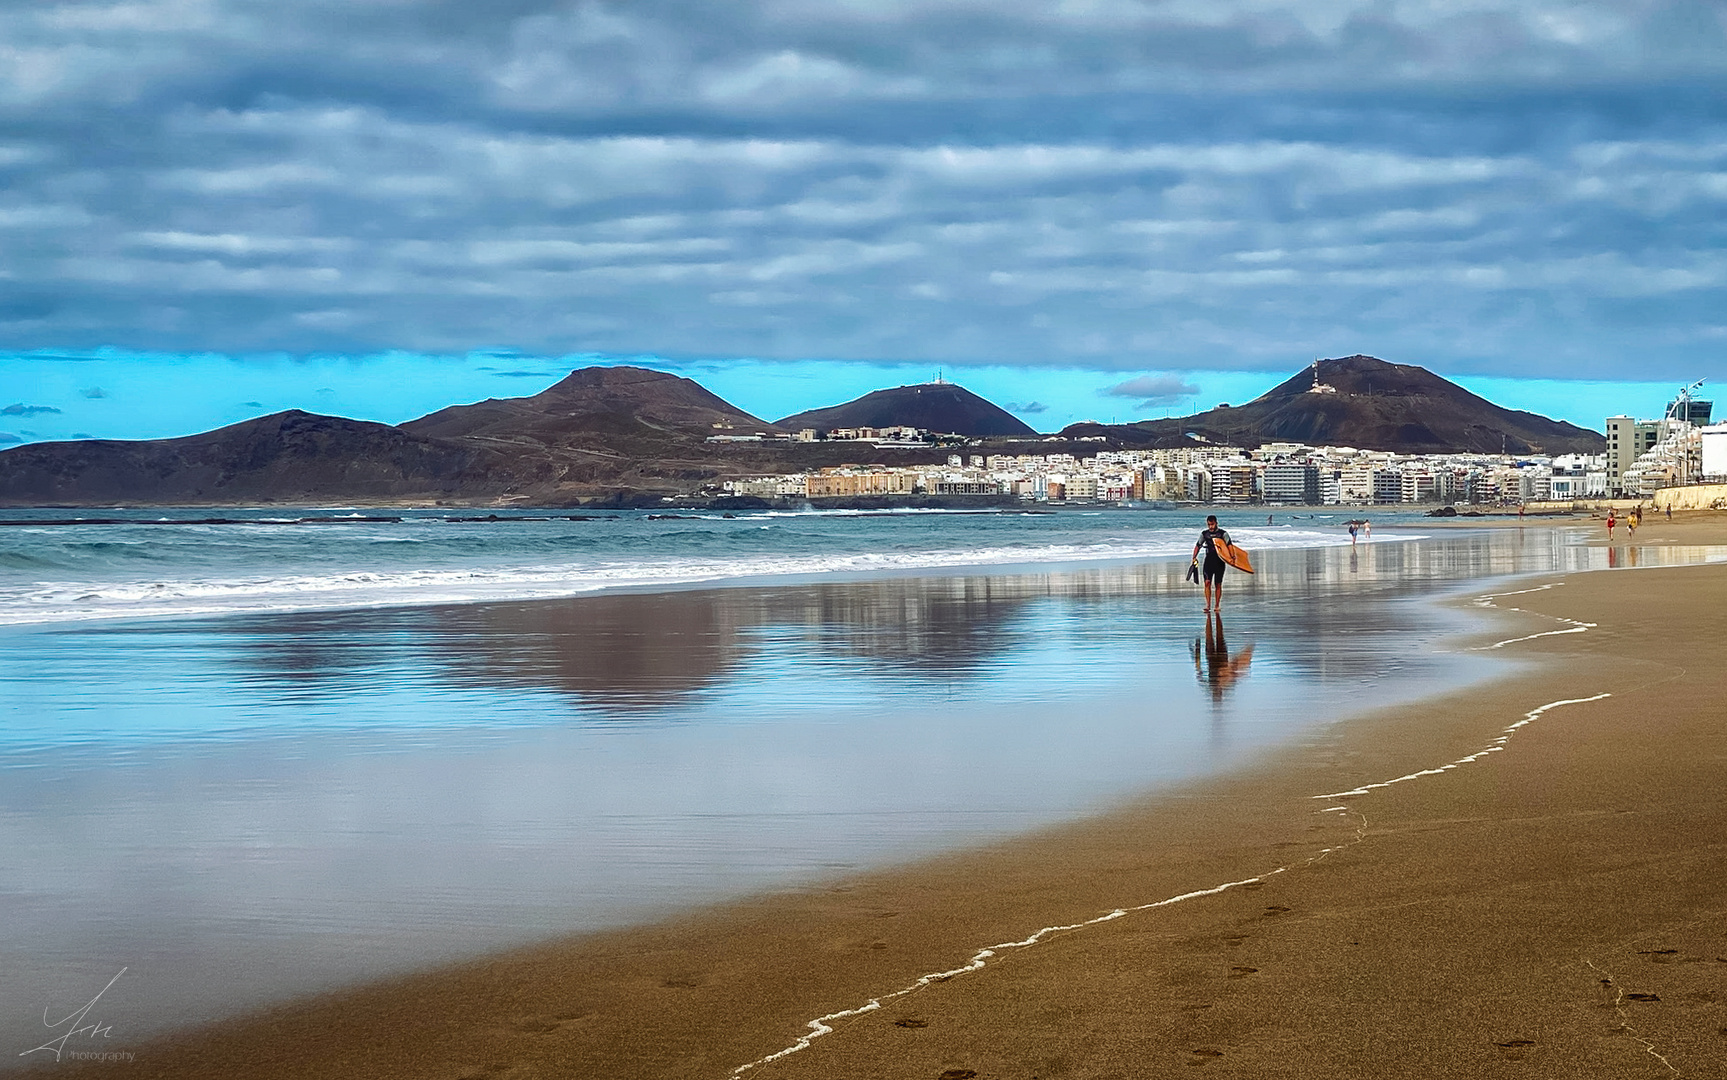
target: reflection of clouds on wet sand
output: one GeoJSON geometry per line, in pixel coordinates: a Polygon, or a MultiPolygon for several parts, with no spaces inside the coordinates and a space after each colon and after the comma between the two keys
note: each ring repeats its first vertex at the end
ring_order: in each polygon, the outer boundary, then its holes
{"type": "MultiPolygon", "coordinates": [[[[236,645],[232,659],[252,680],[280,680],[283,693],[347,692],[394,665],[433,667],[437,677],[471,687],[550,691],[587,710],[638,716],[752,682],[763,683],[792,668],[845,680],[891,678],[900,689],[922,685],[949,693],[959,684],[1019,679],[1039,656],[1061,647],[1072,676],[1091,665],[1102,667],[1171,632],[1165,621],[1171,605],[1198,597],[1177,562],[992,575],[962,575],[592,596],[520,603],[297,614],[196,624],[236,645]]],[[[1341,587],[1362,584],[1343,568],[1356,549],[1263,552],[1259,576],[1231,576],[1232,623],[1258,639],[1300,637],[1299,646],[1278,649],[1283,668],[1329,679],[1381,675],[1389,638],[1405,630],[1404,617],[1372,601],[1326,603],[1341,587]]],[[[1457,567],[1422,565],[1407,552],[1374,551],[1376,586],[1389,594],[1419,591],[1434,573],[1457,572],[1457,567]]],[[[1219,668],[1224,684],[1237,677],[1219,668]]]]}
{"type": "MultiPolygon", "coordinates": [[[[1230,576],[1228,619],[1201,623],[1199,588],[1184,581],[1185,562],[1021,568],[1025,572],[791,582],[533,602],[131,623],[0,634],[0,674],[34,696],[0,700],[0,875],[31,890],[28,910],[8,910],[8,929],[33,966],[0,980],[0,1015],[29,1019],[93,940],[151,961],[148,1023],[166,1023],[535,936],[641,918],[676,907],[1028,829],[1230,765],[1335,716],[1450,689],[1490,664],[1437,646],[1466,616],[1412,600],[1444,581],[1470,580],[1571,557],[1531,539],[1503,533],[1328,549],[1254,552],[1260,574],[1230,576]]],[[[1670,548],[1642,551],[1644,562],[1703,558],[1670,548]]]]}

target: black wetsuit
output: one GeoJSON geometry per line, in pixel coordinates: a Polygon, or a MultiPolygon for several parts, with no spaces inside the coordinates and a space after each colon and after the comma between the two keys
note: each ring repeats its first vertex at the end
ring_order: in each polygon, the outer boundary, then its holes
{"type": "Polygon", "coordinates": [[[1204,580],[1220,584],[1226,564],[1216,550],[1215,541],[1220,538],[1226,542],[1230,542],[1227,532],[1219,528],[1207,528],[1200,534],[1199,545],[1204,549],[1204,558],[1202,566],[1204,580]]]}

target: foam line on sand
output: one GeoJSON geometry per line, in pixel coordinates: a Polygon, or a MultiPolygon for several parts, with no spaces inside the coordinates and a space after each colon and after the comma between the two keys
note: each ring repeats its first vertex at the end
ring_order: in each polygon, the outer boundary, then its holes
{"type": "MultiPolygon", "coordinates": [[[[1596,627],[1597,624],[1568,619],[1559,616],[1543,615],[1543,617],[1566,624],[1566,628],[1546,631],[1505,640],[1478,647],[1476,651],[1496,650],[1512,644],[1546,637],[1585,632],[1596,627]]],[[[1533,588],[1488,595],[1477,598],[1474,602],[1476,606],[1500,609],[1493,601],[1501,597],[1522,595],[1546,591],[1565,583],[1553,582],[1533,588]]],[[[1503,608],[1502,610],[1533,614],[1520,608],[1503,608]]]]}
{"type": "Polygon", "coordinates": [[[735,1076],[808,1048],[815,1039],[834,1032],[829,1022],[847,1019],[881,1009],[882,1003],[914,993],[930,985],[981,969],[1002,950],[1028,948],[1039,943],[1047,936],[1066,931],[1073,931],[1121,918],[1129,914],[1170,905],[1190,899],[1218,894],[1232,888],[1257,883],[1288,868],[1280,868],[1272,873],[1227,883],[1132,907],[1120,908],[1081,922],[1043,927],[1022,940],[1001,943],[984,948],[975,953],[966,964],[954,969],[924,975],[905,987],[873,999],[858,1007],[831,1013],[808,1022],[810,1032],[782,1050],[735,1068],[731,1074],[735,1076]]]}
{"type": "Polygon", "coordinates": [[[1388,780],[1363,785],[1349,790],[1312,796],[1313,799],[1335,800],[1363,795],[1375,790],[1427,776],[1439,775],[1477,761],[1490,754],[1502,751],[1519,729],[1533,722],[1549,710],[1566,705],[1588,703],[1612,697],[1610,693],[1603,692],[1589,697],[1572,699],[1564,699],[1548,703],[1526,713],[1523,718],[1509,726],[1485,748],[1443,765],[1414,772],[1388,780]]]}
{"type": "MultiPolygon", "coordinates": [[[[1043,927],[1024,938],[981,948],[963,965],[949,970],[925,974],[904,987],[872,999],[859,1006],[826,1014],[807,1022],[808,1033],[782,1049],[732,1069],[730,1076],[739,1076],[809,1048],[816,1039],[834,1033],[833,1023],[879,1010],[884,1003],[910,995],[937,983],[980,970],[1003,950],[1032,948],[1054,934],[1077,931],[1133,914],[1222,893],[1231,889],[1259,883],[1293,868],[1308,866],[1336,851],[1360,842],[1365,835],[1365,820],[1352,841],[1322,849],[1309,858],[1253,877],[1228,882],[1139,905],[1121,907],[1083,921],[1043,927]]],[[[1516,733],[1555,708],[1598,701],[1613,696],[1605,692],[1586,697],[1552,701],[1531,710],[1505,729],[1484,748],[1449,763],[1343,791],[1314,795],[1310,799],[1335,801],[1366,795],[1373,791],[1420,778],[1441,775],[1504,750],[1516,733]]],[[[1552,634],[1585,632],[1596,625],[1560,619],[1573,625],[1566,629],[1512,639],[1488,646],[1494,648],[1552,634]]],[[[1492,601],[1501,597],[1546,591],[1564,582],[1555,582],[1535,588],[1480,597],[1475,601],[1478,606],[1497,607],[1492,601]]],[[[1315,811],[1322,814],[1351,810],[1348,804],[1315,811]]]]}

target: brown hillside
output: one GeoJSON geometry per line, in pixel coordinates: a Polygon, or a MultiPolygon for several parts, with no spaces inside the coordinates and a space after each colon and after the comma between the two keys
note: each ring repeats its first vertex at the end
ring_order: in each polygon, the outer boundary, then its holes
{"type": "Polygon", "coordinates": [[[457,493],[480,481],[506,487],[532,481],[533,465],[524,468],[482,448],[412,435],[392,426],[290,410],[184,438],[140,441],[90,440],[25,445],[0,454],[0,505],[233,504],[296,502],[432,500],[457,493]]]}
{"type": "Polygon", "coordinates": [[[1566,422],[1497,406],[1419,366],[1393,364],[1366,355],[1318,361],[1318,382],[1331,391],[1314,392],[1315,368],[1311,366],[1252,401],[1237,407],[1222,407],[1184,418],[1144,421],[1129,425],[1075,425],[1063,434],[1105,434],[1133,447],[1190,444],[1189,433],[1211,442],[1250,447],[1269,442],[1295,442],[1409,453],[1599,453],[1606,443],[1602,435],[1566,422]]]}
{"type": "Polygon", "coordinates": [[[952,383],[931,383],[878,390],[840,405],[802,412],[776,422],[784,430],[811,428],[824,431],[838,428],[908,426],[937,433],[981,437],[1035,438],[1037,433],[1013,415],[980,396],[952,383]]]}

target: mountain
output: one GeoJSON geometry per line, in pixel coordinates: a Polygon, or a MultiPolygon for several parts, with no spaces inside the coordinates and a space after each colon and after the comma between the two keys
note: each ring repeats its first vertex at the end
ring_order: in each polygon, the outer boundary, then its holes
{"type": "Polygon", "coordinates": [[[702,440],[718,431],[742,434],[773,433],[777,428],[739,409],[689,379],[637,366],[581,368],[541,393],[527,398],[491,399],[475,404],[450,407],[401,425],[403,431],[434,438],[475,437],[534,440],[549,444],[573,444],[595,435],[608,440],[702,440]]]}
{"type": "Polygon", "coordinates": [[[823,432],[836,428],[907,426],[944,434],[956,434],[974,437],[1004,437],[1035,438],[1038,433],[1008,412],[972,392],[951,383],[931,383],[878,390],[840,405],[798,413],[775,422],[778,428],[790,431],[811,427],[823,432]]]}
{"type": "Polygon", "coordinates": [[[419,437],[389,425],[311,414],[294,409],[184,438],[134,441],[98,440],[28,444],[0,453],[0,505],[190,504],[435,499],[461,491],[482,480],[496,487],[524,481],[523,469],[491,449],[419,437]]]}
{"type": "Polygon", "coordinates": [[[1127,425],[1078,424],[1061,432],[1071,438],[1102,435],[1130,446],[1192,445],[1195,440],[1253,448],[1268,442],[1294,442],[1409,453],[1461,452],[1526,454],[1599,453],[1605,448],[1605,436],[1569,423],[1498,406],[1418,366],[1393,364],[1370,356],[1321,360],[1252,401],[1237,407],[1224,406],[1189,417],[1142,421],[1127,425]]]}
{"type": "MultiPolygon", "coordinates": [[[[398,426],[288,411],[181,438],[137,441],[91,440],[28,444],[0,452],[0,506],[423,504],[492,505],[654,504],[738,477],[788,472],[858,460],[856,443],[707,442],[713,434],[774,433],[776,428],[730,404],[689,379],[638,367],[598,367],[579,370],[538,395],[447,408],[398,426]]],[[[895,450],[895,461],[906,465],[944,460],[946,449],[895,450]]]]}

